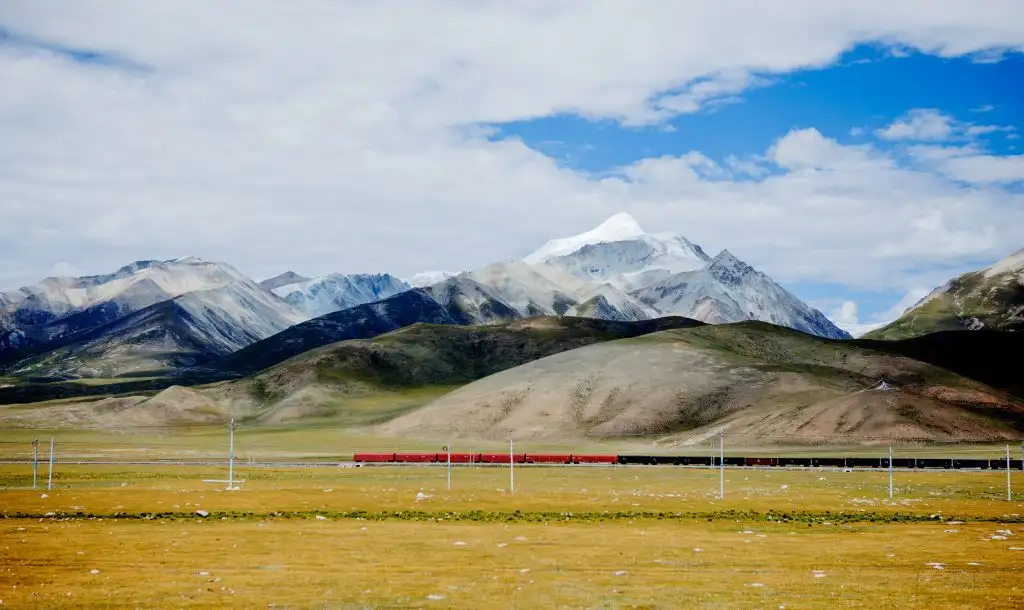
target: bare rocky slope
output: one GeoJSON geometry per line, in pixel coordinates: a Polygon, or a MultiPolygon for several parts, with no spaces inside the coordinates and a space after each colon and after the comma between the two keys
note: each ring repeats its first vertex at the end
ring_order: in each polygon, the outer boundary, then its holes
{"type": "Polygon", "coordinates": [[[899,441],[987,441],[1024,438],[1024,402],[985,385],[919,361],[857,347],[848,342],[827,340],[763,323],[742,323],[666,331],[637,338],[599,344],[547,357],[473,382],[421,408],[378,426],[379,433],[419,437],[541,440],[574,438],[613,439],[643,436],[682,446],[700,443],[724,428],[733,443],[748,445],[807,443],[865,443],[899,441]]]}

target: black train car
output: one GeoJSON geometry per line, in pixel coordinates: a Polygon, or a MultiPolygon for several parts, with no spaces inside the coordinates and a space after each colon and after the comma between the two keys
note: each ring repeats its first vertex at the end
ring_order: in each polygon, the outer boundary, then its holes
{"type": "MultiPolygon", "coordinates": [[[[772,457],[748,457],[744,459],[744,466],[778,466],[778,458],[772,457]]],[[[728,458],[725,464],[729,464],[728,458]]]]}
{"type": "Polygon", "coordinates": [[[850,458],[846,458],[846,467],[856,467],[861,468],[870,467],[877,468],[883,466],[887,466],[887,462],[888,458],[853,457],[852,457],[850,458]]]}
{"type": "Polygon", "coordinates": [[[960,458],[953,460],[953,468],[958,469],[989,469],[989,459],[966,459],[960,458]]]}
{"type": "Polygon", "coordinates": [[[846,467],[846,458],[838,457],[823,457],[819,458],[811,458],[811,465],[817,467],[846,467]]]}

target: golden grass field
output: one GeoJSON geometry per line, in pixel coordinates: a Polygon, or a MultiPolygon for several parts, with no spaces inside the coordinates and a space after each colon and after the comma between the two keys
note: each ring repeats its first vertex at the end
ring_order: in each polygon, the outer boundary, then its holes
{"type": "MultiPolygon", "coordinates": [[[[887,472],[726,470],[726,499],[718,499],[718,470],[668,467],[518,467],[515,494],[510,493],[507,467],[453,467],[453,489],[447,491],[445,467],[282,468],[238,467],[237,476],[245,481],[236,492],[201,479],[224,479],[224,467],[56,465],[53,490],[31,490],[31,466],[1,464],[0,479],[0,597],[4,608],[120,607],[437,608],[825,608],[848,607],[953,608],[1024,608],[1024,493],[1005,500],[1005,472],[896,472],[897,498],[889,502],[887,472]]],[[[1024,474],[1017,472],[1013,484],[1024,488],[1024,474]]],[[[40,464],[40,483],[46,485],[46,464],[40,464]]]]}

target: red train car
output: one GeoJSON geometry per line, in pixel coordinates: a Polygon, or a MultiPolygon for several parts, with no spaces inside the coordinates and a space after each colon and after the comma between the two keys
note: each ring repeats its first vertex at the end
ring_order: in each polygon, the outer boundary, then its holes
{"type": "Polygon", "coordinates": [[[353,462],[395,462],[395,453],[355,453],[353,457],[353,462]]]}
{"type": "MultiPolygon", "coordinates": [[[[480,455],[480,461],[483,463],[510,463],[512,455],[511,457],[509,453],[484,453],[480,455]]],[[[514,454],[514,463],[525,463],[526,459],[526,454],[514,454]]]]}
{"type": "Polygon", "coordinates": [[[583,464],[616,464],[618,461],[618,455],[578,455],[574,454],[570,457],[572,458],[572,463],[583,464]]]}
{"type": "MultiPolygon", "coordinates": [[[[778,459],[774,457],[748,457],[744,459],[744,466],[778,466],[778,459]]],[[[729,463],[727,459],[726,463],[729,463]]]]}
{"type": "MultiPolygon", "coordinates": [[[[451,463],[470,463],[474,461],[479,461],[478,459],[474,460],[474,456],[469,453],[450,453],[450,459],[451,463]]],[[[449,459],[449,454],[445,452],[441,452],[437,454],[438,461],[447,463],[449,459]]]]}
{"type": "Polygon", "coordinates": [[[525,459],[526,463],[551,464],[568,464],[571,460],[571,455],[539,454],[527,454],[525,459]]]}
{"type": "Polygon", "coordinates": [[[396,462],[413,462],[417,463],[428,462],[436,462],[438,457],[437,453],[396,453],[394,458],[396,462]]]}

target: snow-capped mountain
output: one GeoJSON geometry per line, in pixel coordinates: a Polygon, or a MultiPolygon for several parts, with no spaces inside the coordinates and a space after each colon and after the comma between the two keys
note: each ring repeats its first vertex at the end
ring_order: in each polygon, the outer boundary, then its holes
{"type": "Polygon", "coordinates": [[[4,293],[5,312],[14,324],[0,335],[0,359],[8,370],[59,375],[91,374],[99,366],[111,374],[139,370],[140,362],[153,360],[144,354],[162,353],[171,360],[181,351],[211,356],[232,351],[304,320],[304,315],[230,266],[193,258],[164,261],[140,261],[103,276],[48,278],[36,285],[4,293]]]}
{"type": "Polygon", "coordinates": [[[677,274],[633,293],[640,300],[666,314],[683,316],[714,324],[753,320],[759,320],[824,337],[840,339],[851,338],[849,334],[837,327],[819,311],[805,304],[766,275],[736,258],[728,250],[724,250],[703,269],[677,274]]]}
{"type": "Polygon", "coordinates": [[[308,318],[312,318],[364,304],[379,301],[410,289],[410,285],[394,276],[386,274],[333,274],[313,279],[304,279],[290,283],[282,283],[283,275],[272,279],[277,285],[270,290],[308,318]]]}
{"type": "Polygon", "coordinates": [[[229,265],[192,258],[184,258],[164,261],[138,261],[123,267],[111,274],[81,277],[49,277],[35,285],[4,293],[0,303],[0,318],[8,318],[7,331],[0,333],[0,360],[8,359],[11,352],[34,348],[65,339],[83,331],[100,326],[152,305],[190,292],[212,290],[238,282],[252,282],[229,265]]]}
{"type": "MultiPolygon", "coordinates": [[[[679,315],[713,323],[759,320],[786,326],[825,337],[848,338],[848,334],[833,325],[823,314],[808,306],[762,273],[741,262],[726,251],[712,260],[701,247],[681,236],[646,233],[630,215],[619,212],[596,228],[576,236],[552,240],[522,260],[527,263],[557,268],[565,273],[592,283],[619,288],[640,301],[655,315],[679,315]]],[[[607,310],[608,303],[596,301],[575,311],[583,316],[607,310]]]]}
{"type": "Polygon", "coordinates": [[[625,213],[618,213],[594,229],[573,237],[552,240],[522,260],[528,264],[543,263],[590,282],[608,283],[623,290],[636,290],[677,273],[701,269],[711,260],[699,246],[682,237],[668,234],[647,234],[633,217],[625,213]]]}
{"type": "Polygon", "coordinates": [[[443,271],[428,271],[415,274],[403,280],[413,288],[425,287],[442,282],[459,274],[459,272],[443,271]]]}
{"type": "Polygon", "coordinates": [[[302,321],[303,317],[285,303],[250,280],[244,280],[210,290],[192,292],[158,303],[76,336],[71,340],[38,356],[27,358],[11,367],[11,373],[53,377],[114,377],[129,374],[164,373],[205,363],[278,333],[302,321]]]}

